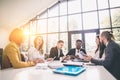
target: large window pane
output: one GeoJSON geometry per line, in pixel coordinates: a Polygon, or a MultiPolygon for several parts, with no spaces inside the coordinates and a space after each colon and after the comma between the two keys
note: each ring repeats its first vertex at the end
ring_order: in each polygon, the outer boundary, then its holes
{"type": "Polygon", "coordinates": [[[64,1],[60,2],[60,15],[66,15],[67,13],[67,1],[64,1]]]}
{"type": "Polygon", "coordinates": [[[72,34],[71,39],[72,40],[71,43],[71,47],[74,48],[76,47],[75,43],[76,45],[76,40],[80,39],[81,41],[82,39],[82,35],[80,34],[72,34]]]}
{"type": "Polygon", "coordinates": [[[43,13],[39,16],[41,18],[39,19],[46,18],[47,18],[47,11],[43,13]]]}
{"type": "Polygon", "coordinates": [[[112,21],[112,27],[120,27],[120,8],[118,9],[111,9],[112,21]]]}
{"type": "Polygon", "coordinates": [[[30,32],[31,34],[35,34],[36,32],[36,27],[37,21],[34,21],[30,22],[30,32]]]}
{"type": "Polygon", "coordinates": [[[54,5],[56,6],[51,7],[48,11],[48,17],[58,16],[58,4],[54,5]]]}
{"type": "Polygon", "coordinates": [[[108,0],[97,0],[98,2],[98,8],[101,9],[108,8],[108,0]]]}
{"type": "Polygon", "coordinates": [[[60,33],[60,40],[63,40],[64,41],[64,45],[63,50],[64,55],[66,55],[68,51],[68,34],[66,33],[60,33]]]}
{"type": "Polygon", "coordinates": [[[115,38],[115,40],[120,46],[120,28],[116,28],[114,29],[113,30],[113,34],[115,38]]]}
{"type": "Polygon", "coordinates": [[[95,41],[96,37],[96,33],[86,33],[85,36],[85,41],[86,53],[87,51],[88,55],[92,55],[93,57],[96,47],[97,47],[95,41]]]}
{"type": "Polygon", "coordinates": [[[68,20],[69,26],[69,31],[77,30],[81,30],[82,29],[81,18],[81,14],[78,14],[74,15],[70,15],[68,16],[69,22],[68,20]]]}
{"type": "Polygon", "coordinates": [[[96,4],[96,0],[82,0],[82,7],[83,5],[82,9],[83,7],[83,12],[86,11],[96,10],[97,8],[96,4]]]}
{"type": "Polygon", "coordinates": [[[57,44],[58,38],[58,34],[48,34],[48,53],[49,55],[50,51],[51,48],[56,46],[57,44]]]}
{"type": "Polygon", "coordinates": [[[43,20],[38,20],[37,33],[46,33],[47,31],[46,32],[47,28],[46,30],[47,26],[47,19],[41,19],[43,20]]]}
{"type": "Polygon", "coordinates": [[[84,13],[83,16],[83,28],[86,29],[98,29],[98,21],[97,12],[92,12],[88,13],[84,13]]]}
{"type": "Polygon", "coordinates": [[[109,0],[110,2],[110,6],[112,7],[116,7],[120,6],[120,0],[109,0]]]}
{"type": "Polygon", "coordinates": [[[106,28],[110,27],[110,20],[109,11],[107,10],[103,10],[105,11],[99,11],[99,19],[100,23],[99,21],[100,25],[100,28],[106,28]]]}
{"type": "Polygon", "coordinates": [[[68,14],[81,12],[81,5],[80,0],[69,0],[68,3],[68,14]]]}
{"type": "Polygon", "coordinates": [[[43,48],[44,54],[47,53],[46,50],[46,35],[40,35],[43,37],[44,45],[43,43],[43,48]]]}
{"type": "Polygon", "coordinates": [[[63,16],[61,17],[60,18],[60,31],[67,31],[67,16],[63,16]]]}
{"type": "Polygon", "coordinates": [[[48,32],[58,32],[58,17],[54,17],[56,18],[49,18],[48,21],[48,32]]]}

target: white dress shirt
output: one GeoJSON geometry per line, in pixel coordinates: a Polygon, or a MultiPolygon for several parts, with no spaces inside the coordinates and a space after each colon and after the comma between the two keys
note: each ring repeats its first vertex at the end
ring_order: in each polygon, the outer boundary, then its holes
{"type": "Polygon", "coordinates": [[[28,51],[28,60],[32,61],[37,58],[41,58],[44,59],[44,55],[40,54],[40,53],[35,47],[31,47],[28,51]]]}
{"type": "Polygon", "coordinates": [[[77,48],[76,51],[75,55],[76,55],[80,56],[78,57],[82,59],[85,57],[81,54],[85,54],[82,50],[81,52],[79,48],[79,51],[77,48]]]}

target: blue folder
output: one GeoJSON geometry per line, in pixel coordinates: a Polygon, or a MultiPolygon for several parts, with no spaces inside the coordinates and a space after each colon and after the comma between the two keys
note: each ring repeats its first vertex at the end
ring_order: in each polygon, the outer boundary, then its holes
{"type": "Polygon", "coordinates": [[[58,68],[53,71],[55,73],[62,74],[75,76],[81,73],[87,69],[83,67],[71,66],[66,66],[64,67],[58,68]]]}

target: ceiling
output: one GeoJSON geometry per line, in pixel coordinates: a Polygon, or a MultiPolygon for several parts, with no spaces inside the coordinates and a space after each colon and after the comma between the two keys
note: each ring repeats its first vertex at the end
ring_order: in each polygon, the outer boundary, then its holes
{"type": "Polygon", "coordinates": [[[0,28],[8,29],[16,27],[18,27],[25,24],[26,23],[31,19],[37,15],[38,14],[39,14],[50,6],[58,1],[59,0],[0,0],[0,28]]]}

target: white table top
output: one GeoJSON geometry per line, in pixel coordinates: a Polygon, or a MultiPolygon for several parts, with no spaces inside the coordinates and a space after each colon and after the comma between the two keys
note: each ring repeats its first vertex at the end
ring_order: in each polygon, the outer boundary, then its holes
{"type": "Polygon", "coordinates": [[[0,80],[117,80],[102,66],[86,66],[86,71],[85,71],[77,76],[64,75],[60,74],[56,74],[51,71],[54,69],[47,69],[45,70],[41,69],[37,69],[34,67],[23,68],[19,69],[15,69],[11,68],[3,70],[0,70],[0,80]]]}

